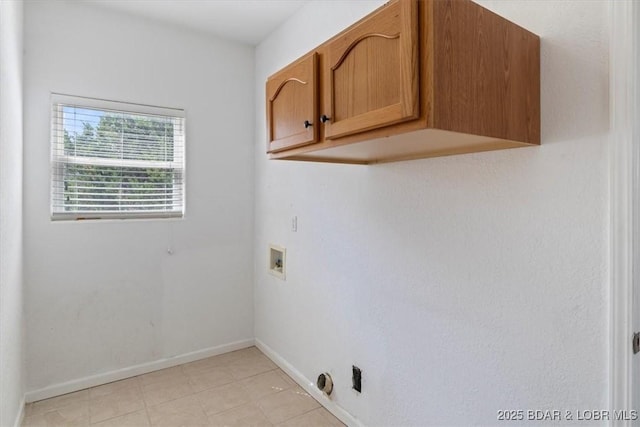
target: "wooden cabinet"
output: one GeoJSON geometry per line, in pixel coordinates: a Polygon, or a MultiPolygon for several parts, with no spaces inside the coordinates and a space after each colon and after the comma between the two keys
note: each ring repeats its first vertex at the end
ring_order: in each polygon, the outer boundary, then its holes
{"type": "Polygon", "coordinates": [[[272,76],[267,82],[266,96],[267,100],[268,152],[275,152],[315,143],[319,141],[318,110],[317,53],[309,54],[272,76]]]}
{"type": "Polygon", "coordinates": [[[322,110],[324,138],[332,139],[417,118],[419,113],[418,102],[418,10],[416,1],[396,1],[370,15],[362,21],[325,45],[325,59],[322,72],[324,87],[322,110]]]}
{"type": "Polygon", "coordinates": [[[540,60],[539,37],[469,0],[392,0],[267,80],[267,120],[269,131],[269,158],[276,159],[367,164],[536,145],[540,144],[540,60]],[[305,119],[312,125],[305,129],[305,119]]]}

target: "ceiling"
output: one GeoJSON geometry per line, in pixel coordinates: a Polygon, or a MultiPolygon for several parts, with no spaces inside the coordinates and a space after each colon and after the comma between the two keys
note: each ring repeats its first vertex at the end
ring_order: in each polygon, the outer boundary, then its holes
{"type": "Polygon", "coordinates": [[[254,45],[261,41],[309,0],[85,0],[87,3],[109,8],[179,26],[254,45]]]}

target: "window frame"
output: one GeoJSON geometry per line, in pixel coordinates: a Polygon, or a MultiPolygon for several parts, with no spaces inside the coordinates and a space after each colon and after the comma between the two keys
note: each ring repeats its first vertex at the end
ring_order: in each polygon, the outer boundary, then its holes
{"type": "MultiPolygon", "coordinates": [[[[86,220],[105,220],[116,219],[120,220],[161,219],[183,219],[186,212],[186,114],[184,109],[162,107],[144,104],[116,101],[55,93],[51,93],[50,102],[50,138],[49,142],[50,154],[50,194],[49,205],[51,222],[86,220]],[[180,170],[182,184],[181,209],[177,211],[163,211],[131,210],[119,212],[86,211],[82,212],[56,212],[54,202],[55,196],[63,191],[63,180],[54,180],[54,176],[60,176],[62,168],[75,162],[63,162],[58,154],[64,145],[64,132],[60,132],[60,128],[56,126],[57,121],[62,119],[64,106],[70,106],[122,113],[129,113],[162,116],[181,120],[183,133],[177,136],[183,140],[177,143],[174,133],[174,144],[182,146],[182,160],[174,163],[181,164],[180,170]]],[[[131,160],[132,164],[139,163],[141,167],[146,163],[153,167],[152,163],[169,163],[164,162],[137,160],[131,160]]],[[[175,179],[174,173],[174,190],[180,189],[180,185],[175,179]]],[[[105,159],[103,164],[116,163],[112,160],[105,159]]],[[[79,162],[75,164],[91,164],[91,162],[85,163],[79,162]]],[[[138,166],[124,166],[128,167],[140,167],[138,166]]]]}

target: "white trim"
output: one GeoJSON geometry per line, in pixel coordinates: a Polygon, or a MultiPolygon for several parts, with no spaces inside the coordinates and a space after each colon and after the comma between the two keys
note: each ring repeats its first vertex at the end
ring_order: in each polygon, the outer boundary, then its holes
{"type": "Polygon", "coordinates": [[[114,101],[102,99],[70,95],[55,93],[51,93],[50,102],[51,105],[60,104],[71,106],[76,106],[121,112],[139,113],[152,115],[165,116],[171,116],[185,118],[185,109],[162,107],[137,103],[114,101]]]}
{"type": "Polygon", "coordinates": [[[25,411],[25,397],[23,396],[20,403],[20,408],[15,420],[14,425],[14,427],[20,427],[22,424],[24,419],[25,411]]]}
{"type": "Polygon", "coordinates": [[[80,213],[76,212],[54,213],[50,216],[53,223],[74,221],[93,220],[101,220],[98,222],[103,222],[107,220],[142,220],[157,219],[161,220],[166,219],[184,219],[184,214],[180,211],[163,211],[125,212],[94,212],[80,213]]]}
{"type": "MultiPolygon", "coordinates": [[[[609,404],[611,410],[627,410],[640,409],[631,407],[632,399],[632,387],[631,342],[632,332],[634,237],[638,230],[634,230],[634,171],[638,165],[634,140],[634,100],[638,97],[635,77],[637,56],[634,50],[638,34],[633,24],[633,20],[640,10],[635,1],[611,1],[610,80],[610,103],[611,125],[610,148],[610,318],[610,381],[609,404]]],[[[629,426],[629,421],[610,421],[611,426],[629,426]]]]}
{"type": "Polygon", "coordinates": [[[246,339],[230,343],[155,361],[137,365],[117,370],[99,374],[49,386],[44,388],[28,392],[25,395],[26,402],[32,402],[112,382],[183,364],[229,352],[250,347],[254,345],[254,339],[246,339]]]}
{"type": "Polygon", "coordinates": [[[316,387],[314,382],[311,381],[275,351],[259,339],[255,339],[255,345],[268,357],[313,397],[330,412],[345,424],[351,427],[363,427],[364,425],[338,404],[330,399],[320,390],[316,387]]]}

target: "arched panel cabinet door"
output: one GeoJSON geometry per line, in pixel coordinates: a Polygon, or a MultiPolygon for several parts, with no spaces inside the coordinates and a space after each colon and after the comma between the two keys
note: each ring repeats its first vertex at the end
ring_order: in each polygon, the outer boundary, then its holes
{"type": "Polygon", "coordinates": [[[326,59],[323,63],[323,80],[324,84],[323,105],[320,113],[325,139],[332,139],[417,118],[419,114],[418,76],[419,72],[418,55],[418,6],[415,0],[394,0],[367,18],[330,41],[326,45],[326,59]]]}
{"type": "Polygon", "coordinates": [[[318,111],[317,54],[313,52],[288,66],[269,78],[266,85],[267,115],[267,134],[268,138],[267,153],[275,152],[315,143],[319,141],[318,111]]]}

